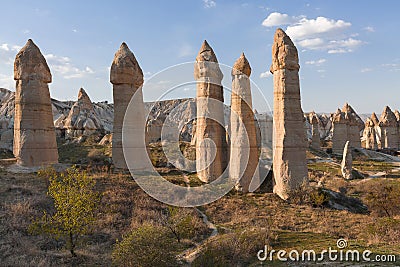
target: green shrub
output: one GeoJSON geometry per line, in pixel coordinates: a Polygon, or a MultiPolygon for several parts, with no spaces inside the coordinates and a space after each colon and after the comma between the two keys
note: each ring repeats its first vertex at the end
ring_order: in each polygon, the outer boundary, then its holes
{"type": "Polygon", "coordinates": [[[95,215],[100,199],[100,194],[94,191],[95,181],[84,172],[79,171],[76,167],[71,167],[64,172],[58,173],[52,168],[40,171],[37,175],[49,178],[49,185],[47,194],[53,199],[55,208],[55,214],[48,214],[45,210],[43,217],[33,222],[29,228],[29,232],[33,234],[49,234],[59,238],[65,238],[67,246],[73,256],[76,256],[74,249],[80,236],[89,233],[95,222],[95,215]]]}
{"type": "Polygon", "coordinates": [[[120,241],[117,240],[117,242],[112,253],[112,261],[115,266],[140,266],[144,267],[151,266],[177,266],[178,264],[175,255],[176,241],[170,236],[168,231],[163,227],[159,227],[147,224],[133,230],[120,241]]]}
{"type": "Polygon", "coordinates": [[[380,182],[382,181],[376,183],[366,197],[367,203],[373,214],[379,217],[393,217],[396,215],[400,215],[400,184],[387,184],[387,182],[380,182]]]}
{"type": "Polygon", "coordinates": [[[200,220],[200,219],[194,216],[194,210],[192,209],[180,208],[172,206],[168,206],[166,210],[161,213],[161,224],[169,230],[174,236],[178,243],[180,243],[182,239],[191,239],[195,238],[199,235],[204,234],[207,230],[204,224],[200,220]]]}

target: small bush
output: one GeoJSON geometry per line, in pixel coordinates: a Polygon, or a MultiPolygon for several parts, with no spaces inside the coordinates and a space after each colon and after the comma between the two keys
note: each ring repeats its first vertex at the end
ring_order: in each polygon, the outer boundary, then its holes
{"type": "Polygon", "coordinates": [[[52,168],[40,171],[37,175],[47,177],[49,180],[48,195],[53,199],[56,212],[53,214],[48,214],[45,210],[43,217],[33,222],[29,228],[29,232],[33,234],[49,234],[58,238],[62,237],[66,239],[68,248],[73,256],[76,256],[74,249],[80,236],[89,233],[95,222],[95,212],[100,201],[100,195],[94,191],[95,182],[92,178],[88,177],[86,173],[80,171],[74,167],[70,167],[66,172],[58,173],[52,168]]]}
{"type": "Polygon", "coordinates": [[[372,212],[372,214],[378,217],[393,217],[400,214],[400,184],[389,184],[380,182],[373,186],[371,193],[370,191],[366,197],[366,200],[369,207],[372,212]]]}
{"type": "Polygon", "coordinates": [[[164,227],[159,227],[147,224],[131,231],[128,235],[124,236],[122,240],[117,242],[112,253],[112,261],[115,266],[141,266],[145,267],[149,266],[177,266],[178,264],[175,255],[176,242],[169,234],[164,227]]]}
{"type": "Polygon", "coordinates": [[[201,254],[192,264],[192,266],[246,266],[257,261],[257,252],[261,249],[263,249],[265,245],[269,245],[271,240],[271,233],[268,228],[255,228],[257,229],[240,231],[219,236],[208,243],[203,250],[201,254]]]}
{"type": "Polygon", "coordinates": [[[199,235],[203,234],[208,230],[198,217],[194,216],[194,210],[190,209],[180,208],[172,206],[168,206],[166,210],[160,213],[161,224],[169,230],[173,235],[176,239],[179,244],[182,239],[194,239],[199,235]]]}

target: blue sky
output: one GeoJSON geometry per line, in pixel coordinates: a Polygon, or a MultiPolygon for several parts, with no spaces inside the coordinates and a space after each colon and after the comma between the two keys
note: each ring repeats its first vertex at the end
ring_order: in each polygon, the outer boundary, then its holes
{"type": "MultiPolygon", "coordinates": [[[[400,48],[399,19],[400,1],[388,0],[377,1],[311,0],[281,1],[224,1],[220,0],[154,1],[39,1],[2,1],[2,22],[0,26],[0,86],[14,90],[13,73],[13,61],[17,52],[29,38],[33,39],[47,59],[53,75],[53,83],[49,85],[52,97],[62,100],[76,100],[79,87],[84,87],[93,101],[112,100],[112,86],[109,82],[109,70],[113,57],[121,42],[125,41],[134,53],[148,80],[153,74],[173,65],[194,60],[203,40],[207,40],[213,48],[220,63],[232,65],[243,50],[253,69],[251,79],[260,87],[268,102],[272,105],[273,91],[272,78],[268,73],[271,62],[271,46],[275,29],[280,26],[291,36],[299,50],[302,103],[304,111],[333,112],[347,101],[360,113],[381,112],[386,104],[395,109],[400,108],[400,102],[397,96],[400,89],[400,48]]],[[[153,100],[158,94],[145,87],[144,94],[145,100],[153,100]]],[[[187,88],[186,92],[171,97],[195,96],[194,88],[187,88]]],[[[269,109],[265,106],[256,106],[258,110],[269,109]]]]}

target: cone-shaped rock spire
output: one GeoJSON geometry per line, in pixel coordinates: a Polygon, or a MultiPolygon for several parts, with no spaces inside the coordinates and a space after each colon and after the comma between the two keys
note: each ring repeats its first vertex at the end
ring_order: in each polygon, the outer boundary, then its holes
{"type": "Polygon", "coordinates": [[[244,54],[243,52],[241,55],[236,61],[233,66],[232,73],[232,75],[243,74],[244,74],[249,77],[251,74],[251,68],[249,63],[247,59],[244,54]]]}
{"type": "Polygon", "coordinates": [[[16,56],[14,64],[14,80],[39,80],[45,83],[52,83],[52,76],[49,68],[45,59],[40,50],[30,38],[25,45],[18,53],[16,56]]]}
{"type": "Polygon", "coordinates": [[[197,81],[196,88],[197,117],[196,130],[196,164],[197,174],[200,180],[204,182],[210,182],[218,178],[223,174],[227,164],[227,149],[225,128],[223,103],[224,102],[223,89],[221,82],[223,75],[219,67],[217,59],[213,50],[205,40],[196,58],[196,62],[194,68],[194,76],[197,81]],[[210,145],[211,141],[215,145],[210,145]]]}
{"type": "Polygon", "coordinates": [[[301,188],[302,185],[308,185],[308,176],[306,156],[307,140],[304,128],[304,115],[301,107],[299,75],[298,76],[299,67],[297,50],[293,43],[282,29],[277,29],[275,33],[272,49],[272,64],[270,69],[274,76],[274,145],[273,168],[275,185],[274,192],[284,199],[289,198],[292,191],[301,188]]]}
{"type": "Polygon", "coordinates": [[[14,146],[13,150],[19,164],[32,167],[35,166],[41,166],[58,162],[58,155],[55,130],[53,121],[51,101],[48,85],[52,79],[49,68],[45,59],[37,46],[29,39],[25,46],[19,52],[16,56],[14,64],[14,78],[16,81],[15,106],[14,131],[14,146]]]}
{"type": "Polygon", "coordinates": [[[251,181],[259,182],[258,161],[258,152],[256,130],[254,119],[254,114],[252,110],[252,100],[250,82],[249,76],[251,73],[250,65],[243,53],[235,63],[232,70],[232,82],[231,105],[231,129],[230,162],[229,166],[230,178],[238,181],[237,190],[244,192],[254,191],[257,188],[250,188],[251,181]]]}
{"type": "Polygon", "coordinates": [[[114,59],[112,63],[110,75],[110,82],[113,84],[133,84],[135,88],[139,88],[143,83],[143,73],[134,55],[127,45],[127,44],[123,42],[118,50],[115,54],[114,59]]]}
{"type": "Polygon", "coordinates": [[[277,70],[281,69],[292,70],[299,70],[300,66],[299,65],[298,53],[297,49],[290,38],[282,29],[278,28],[275,33],[273,45],[272,50],[272,64],[270,70],[272,74],[277,70]]]}
{"type": "Polygon", "coordinates": [[[115,54],[111,67],[110,76],[110,81],[113,85],[114,117],[112,147],[112,152],[113,162],[116,169],[126,169],[127,167],[122,146],[122,128],[124,124],[124,117],[129,104],[132,98],[135,112],[127,117],[125,127],[130,132],[134,132],[137,134],[130,139],[134,140],[124,147],[131,156],[134,165],[130,168],[136,170],[145,168],[144,163],[143,150],[139,149],[144,146],[144,132],[145,128],[144,119],[144,106],[141,86],[143,85],[143,73],[134,55],[125,43],[122,43],[119,49],[115,54]]]}

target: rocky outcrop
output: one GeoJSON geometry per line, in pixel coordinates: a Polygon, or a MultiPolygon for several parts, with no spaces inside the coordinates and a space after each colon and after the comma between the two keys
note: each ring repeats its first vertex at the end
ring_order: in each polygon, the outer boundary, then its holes
{"type": "Polygon", "coordinates": [[[379,121],[379,125],[381,136],[381,148],[385,148],[396,149],[396,151],[399,147],[399,139],[398,124],[396,116],[388,106],[387,105],[384,109],[383,113],[382,113],[379,121]]]}
{"type": "MultiPolygon", "coordinates": [[[[136,134],[132,138],[133,142],[128,149],[132,152],[136,148],[140,150],[140,148],[144,142],[144,108],[142,91],[143,79],[143,73],[134,55],[125,43],[122,43],[119,49],[115,54],[111,67],[110,76],[110,81],[113,85],[114,114],[112,155],[114,165],[116,169],[126,169],[127,167],[122,146],[122,129],[124,122],[124,118],[128,105],[132,99],[135,110],[135,114],[129,114],[129,120],[124,127],[129,127],[128,132],[133,132],[136,134]]],[[[139,170],[144,157],[139,153],[130,153],[132,156],[132,161],[139,170]]]]}
{"type": "Polygon", "coordinates": [[[14,122],[14,116],[15,94],[7,89],[0,88],[0,149],[6,149],[12,151],[13,149],[13,136],[14,132],[13,128],[14,122]]]}
{"type": "Polygon", "coordinates": [[[80,88],[78,95],[78,99],[72,106],[66,118],[65,118],[60,122],[58,121],[65,116],[61,116],[56,120],[57,130],[63,130],[66,132],[64,134],[66,139],[78,138],[82,136],[88,136],[93,134],[97,132],[104,134],[103,124],[99,118],[89,97],[83,88],[80,88]]]}
{"type": "Polygon", "coordinates": [[[361,140],[360,133],[364,128],[364,123],[362,120],[350,105],[347,102],[342,109],[338,109],[335,114],[332,115],[332,124],[333,122],[332,131],[332,149],[333,153],[338,154],[342,154],[345,143],[350,140],[350,146],[357,148],[361,148],[361,140]]]}
{"type": "Polygon", "coordinates": [[[360,148],[361,146],[361,142],[360,133],[364,128],[364,123],[351,106],[347,103],[346,103],[342,109],[342,112],[344,112],[348,119],[348,139],[350,142],[352,147],[356,148],[360,148]]]}
{"type": "Polygon", "coordinates": [[[273,157],[274,187],[274,192],[284,199],[289,198],[291,191],[299,189],[303,185],[308,184],[308,179],[306,155],[307,144],[300,98],[300,88],[298,71],[300,67],[298,57],[298,53],[296,48],[291,40],[282,29],[277,29],[275,33],[272,49],[272,64],[270,70],[274,77],[274,153],[273,157]]]}
{"type": "MultiPolygon", "coordinates": [[[[146,137],[147,143],[151,143],[161,141],[161,132],[165,122],[168,116],[168,122],[171,122],[177,125],[180,130],[180,140],[190,142],[192,139],[192,128],[193,118],[195,118],[196,110],[196,103],[195,99],[189,98],[187,99],[177,99],[154,102],[145,103],[146,114],[149,114],[147,119],[146,130],[146,137]]],[[[165,125],[166,128],[169,125],[165,125]]],[[[169,136],[164,136],[167,138],[169,136]]]]}
{"type": "Polygon", "coordinates": [[[310,146],[315,149],[319,149],[318,150],[321,148],[320,143],[320,137],[319,124],[319,120],[315,112],[313,112],[309,114],[309,121],[311,125],[311,141],[310,146]]]}
{"type": "Polygon", "coordinates": [[[259,113],[255,112],[256,124],[256,128],[259,133],[257,133],[257,139],[258,137],[257,143],[260,148],[260,157],[261,159],[272,160],[273,134],[273,117],[266,113],[259,113]]]}
{"type": "Polygon", "coordinates": [[[376,132],[375,128],[376,126],[372,120],[371,118],[367,118],[366,123],[365,121],[365,126],[363,134],[363,138],[365,141],[365,148],[368,149],[377,149],[378,147],[377,141],[376,132]]]}
{"type": "Polygon", "coordinates": [[[215,180],[223,174],[227,165],[227,153],[226,134],[224,126],[224,105],[223,88],[221,84],[223,75],[219,67],[215,53],[205,40],[196,58],[196,62],[194,68],[194,77],[198,83],[196,84],[197,90],[196,96],[197,108],[196,141],[196,167],[198,178],[204,182],[210,182],[215,180]]]}
{"type": "Polygon", "coordinates": [[[230,153],[229,172],[230,178],[238,182],[236,189],[244,193],[249,192],[249,187],[252,180],[259,181],[258,162],[258,152],[256,130],[252,108],[252,99],[250,81],[251,68],[249,63],[243,53],[235,63],[232,70],[231,116],[230,153]]]}
{"type": "Polygon", "coordinates": [[[55,130],[53,120],[50,96],[48,85],[52,80],[50,70],[45,59],[36,45],[29,39],[25,46],[19,52],[16,56],[14,64],[14,78],[16,82],[15,107],[14,130],[14,141],[13,150],[14,154],[17,159],[17,163],[29,167],[46,165],[58,162],[58,154],[55,130]]]}
{"type": "Polygon", "coordinates": [[[342,163],[341,164],[341,169],[342,175],[344,179],[352,179],[352,154],[349,141],[347,141],[344,147],[342,163]]]}

